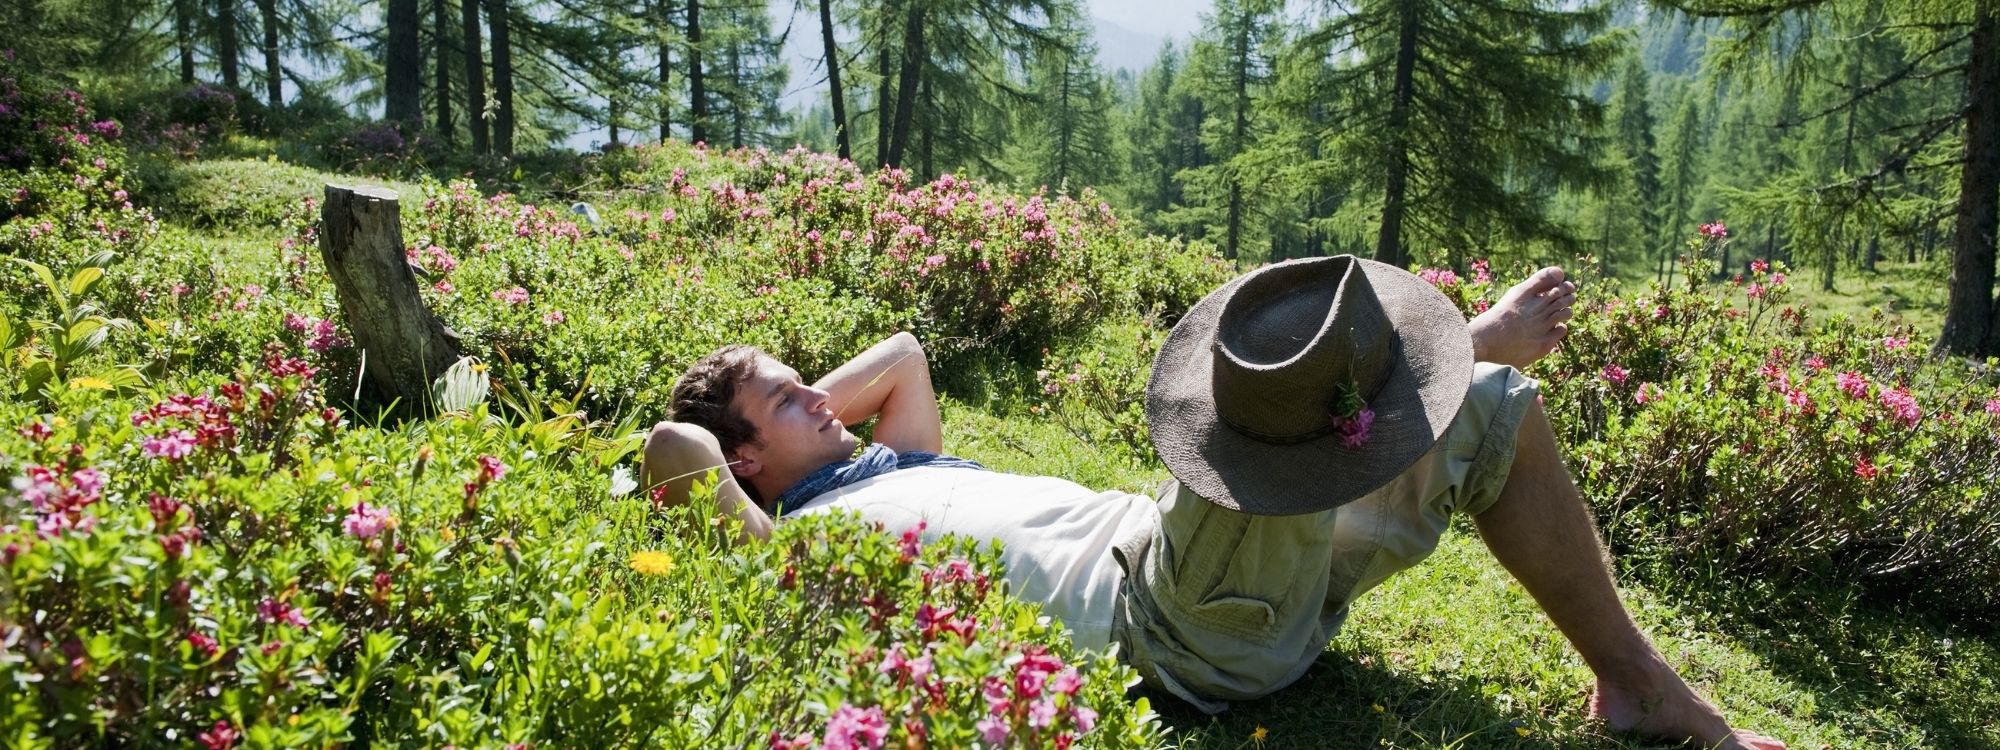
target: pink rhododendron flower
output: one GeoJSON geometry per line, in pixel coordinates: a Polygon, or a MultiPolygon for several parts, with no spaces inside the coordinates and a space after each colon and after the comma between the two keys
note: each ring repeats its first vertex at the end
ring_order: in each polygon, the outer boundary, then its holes
{"type": "Polygon", "coordinates": [[[1873,480],[1878,476],[1879,468],[1874,465],[1868,456],[1863,455],[1857,458],[1854,473],[1861,478],[1865,480],[1873,480]]]}
{"type": "Polygon", "coordinates": [[[1988,400],[1985,405],[1985,411],[1996,418],[2000,418],[2000,398],[1988,400]]]}
{"type": "Polygon", "coordinates": [[[1650,402],[1662,399],[1665,394],[1662,388],[1649,382],[1640,385],[1635,394],[1635,402],[1640,405],[1644,405],[1650,402]]]}
{"type": "Polygon", "coordinates": [[[1807,359],[1805,364],[1809,368],[1817,371],[1826,369],[1828,366],[1827,362],[1821,357],[1817,355],[1812,355],[1807,359]]]}
{"type": "Polygon", "coordinates": [[[1784,286],[1787,282],[1787,278],[1785,274],[1781,273],[1776,273],[1771,275],[1771,282],[1773,287],[1784,286]]]}
{"type": "Polygon", "coordinates": [[[975,728],[980,732],[981,739],[987,744],[995,746],[1001,746],[1007,741],[1010,731],[1006,723],[992,715],[982,719],[975,724],[975,728]]]}
{"type": "Polygon", "coordinates": [[[1369,438],[1369,432],[1376,415],[1371,409],[1364,407],[1354,416],[1350,418],[1335,417],[1341,442],[1346,447],[1350,449],[1357,449],[1363,446],[1369,438]]]}
{"type": "Polygon", "coordinates": [[[885,717],[880,707],[872,706],[864,710],[845,704],[829,718],[822,746],[823,750],[879,750],[886,739],[888,728],[885,717]]]}
{"type": "Polygon", "coordinates": [[[1098,713],[1087,706],[1079,705],[1072,705],[1072,719],[1079,733],[1087,733],[1092,730],[1098,717],[1098,713]]]}
{"type": "Polygon", "coordinates": [[[146,438],[142,445],[144,454],[150,458],[164,458],[170,461],[177,461],[190,455],[196,445],[194,435],[184,430],[172,429],[160,436],[146,438]]]}
{"type": "Polygon", "coordinates": [[[1700,224],[1698,231],[1704,237],[1719,240],[1728,237],[1728,231],[1725,225],[1720,222],[1700,224]]]}
{"type": "Polygon", "coordinates": [[[529,301],[530,295],[524,288],[517,286],[509,289],[495,290],[489,295],[492,299],[518,305],[529,301]]]}
{"type": "Polygon", "coordinates": [[[477,457],[478,469],[478,481],[481,485],[503,478],[509,468],[497,458],[489,455],[482,454],[477,457]]]}
{"type": "Polygon", "coordinates": [[[371,507],[364,501],[358,503],[344,520],[343,527],[347,534],[361,540],[371,539],[390,527],[392,522],[391,512],[385,507],[371,507]]]}
{"type": "Polygon", "coordinates": [[[1757,259],[1752,261],[1751,266],[1751,270],[1755,273],[1766,273],[1769,269],[1769,263],[1763,259],[1757,259]]]}
{"type": "Polygon", "coordinates": [[[1028,723],[1032,728],[1041,729],[1049,727],[1052,723],[1057,713],[1056,707],[1052,699],[1046,697],[1033,701],[1028,707],[1028,723]]]}
{"type": "Polygon", "coordinates": [[[219,650],[219,643],[215,638],[199,631],[192,630],[184,637],[194,652],[198,654],[204,659],[212,659],[219,650]]]}
{"type": "Polygon", "coordinates": [[[543,322],[547,325],[558,325],[566,321],[566,315],[560,310],[553,310],[543,315],[543,322]]]}
{"type": "Polygon", "coordinates": [[[1881,341],[1884,348],[1893,351],[1899,351],[1907,347],[1910,340],[1906,337],[1900,337],[1890,336],[1885,338],[1881,341]]]}
{"type": "Polygon", "coordinates": [[[1914,397],[1907,388],[1900,387],[1881,392],[1881,400],[1891,411],[1894,417],[1908,427],[1914,427],[1920,420],[1922,415],[1914,397]]]}
{"type": "Polygon", "coordinates": [[[1487,283],[1491,281],[1490,266],[1489,261],[1485,259],[1479,259],[1472,262],[1473,278],[1473,283],[1487,283]]]}
{"type": "Polygon", "coordinates": [[[285,602],[281,602],[271,598],[265,598],[258,606],[259,618],[268,623],[280,623],[292,625],[298,627],[306,627],[309,623],[300,610],[285,602]]]}
{"type": "Polygon", "coordinates": [[[1837,374],[1835,378],[1837,386],[1850,397],[1856,399],[1866,398],[1868,389],[1868,382],[1865,377],[1854,371],[1846,371],[1837,374]]]}
{"type": "Polygon", "coordinates": [[[232,750],[242,735],[227,721],[218,721],[210,730],[199,734],[197,738],[207,750],[232,750]]]}
{"type": "Polygon", "coordinates": [[[1602,370],[1601,375],[1603,380],[1614,385],[1623,385],[1629,378],[1630,372],[1624,368],[1614,363],[1606,365],[1602,370]]]}
{"type": "Polygon", "coordinates": [[[1083,683],[1081,676],[1073,667],[1065,670],[1057,675],[1051,684],[1051,690],[1067,695],[1074,695],[1081,687],[1083,683]]]}
{"type": "Polygon", "coordinates": [[[1424,281],[1438,287],[1445,287],[1455,285],[1460,281],[1451,269],[1435,269],[1427,268],[1420,270],[1418,276],[1424,281]]]}
{"type": "Polygon", "coordinates": [[[1801,412],[1807,414],[1814,413],[1814,405],[1809,395],[1801,388],[1793,388],[1786,391],[1787,403],[1801,412]]]}

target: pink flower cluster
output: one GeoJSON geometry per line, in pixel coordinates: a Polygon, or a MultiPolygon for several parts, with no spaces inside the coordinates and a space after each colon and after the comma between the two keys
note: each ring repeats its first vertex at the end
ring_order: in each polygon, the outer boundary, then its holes
{"type": "Polygon", "coordinates": [[[58,462],[55,466],[28,465],[21,476],[16,477],[11,484],[21,499],[27,501],[37,516],[37,531],[42,538],[52,538],[66,531],[88,534],[98,520],[86,510],[101,500],[106,477],[95,468],[82,468],[71,471],[65,463],[58,462]]]}
{"type": "Polygon", "coordinates": [[[339,334],[336,324],[331,319],[303,316],[296,313],[287,312],[283,323],[288,330],[309,336],[304,344],[310,351],[325,352],[331,349],[349,346],[351,342],[348,338],[339,334]]]}
{"type": "Polygon", "coordinates": [[[175,394],[141,411],[133,413],[130,419],[135,428],[156,425],[169,426],[161,435],[147,438],[141,446],[146,456],[176,461],[184,459],[197,447],[210,450],[225,449],[234,443],[238,433],[229,405],[217,402],[204,395],[175,394]]]}
{"type": "Polygon", "coordinates": [[[490,295],[492,299],[515,305],[526,303],[530,298],[529,292],[522,287],[516,286],[509,289],[494,290],[490,295]]]}
{"type": "Polygon", "coordinates": [[[349,535],[360,540],[371,539],[393,526],[393,516],[386,507],[372,506],[363,501],[357,504],[343,522],[343,529],[349,535]]]}
{"type": "Polygon", "coordinates": [[[284,601],[280,601],[273,598],[266,598],[259,604],[258,609],[259,618],[267,623],[273,623],[284,624],[302,628],[308,626],[309,622],[303,615],[301,610],[284,601]]]}
{"type": "Polygon", "coordinates": [[[1421,280],[1441,288],[1457,285],[1460,280],[1454,271],[1447,269],[1424,268],[1420,270],[1418,275],[1421,280]]]}
{"type": "Polygon", "coordinates": [[[1913,427],[1921,420],[1922,414],[1912,393],[1905,386],[1884,390],[1880,396],[1882,403],[1889,408],[1893,416],[1906,427],[1913,427]]]}
{"type": "Polygon", "coordinates": [[[208,731],[200,733],[197,738],[203,745],[206,750],[231,750],[241,738],[241,734],[227,721],[219,721],[208,731]]]}
{"type": "Polygon", "coordinates": [[[464,486],[465,497],[469,503],[482,491],[493,482],[503,477],[508,472],[508,467],[497,458],[489,455],[481,454],[476,459],[477,467],[472,481],[467,482],[464,486]]]}
{"type": "Polygon", "coordinates": [[[988,715],[975,725],[985,742],[997,746],[1008,742],[1012,735],[1025,732],[1026,745],[1068,748],[1075,742],[1076,736],[1091,731],[1098,717],[1097,713],[1076,699],[1084,681],[1079,673],[1039,645],[1028,645],[1015,665],[1011,680],[989,675],[982,683],[982,694],[988,705],[988,715]],[[1073,732],[1060,726],[1065,715],[1073,732]],[[1059,696],[1067,709],[1057,703],[1059,696]],[[1045,733],[1056,730],[1052,738],[1045,733]]]}
{"type": "Polygon", "coordinates": [[[1725,239],[1728,235],[1728,230],[1722,222],[1703,223],[1698,227],[1698,232],[1702,237],[1715,240],[1725,239]]]}
{"type": "Polygon", "coordinates": [[[1845,371],[1835,375],[1836,386],[1849,397],[1857,400],[1866,398],[1869,386],[1867,378],[1855,371],[1845,371]]]}
{"type": "Polygon", "coordinates": [[[1665,392],[1661,387],[1651,382],[1641,384],[1635,393],[1634,399],[1637,404],[1642,405],[1660,400],[1665,397],[1665,392]]]}
{"type": "Polygon", "coordinates": [[[1376,416],[1371,409],[1364,407],[1351,417],[1344,417],[1337,415],[1333,417],[1342,445],[1350,449],[1359,449],[1367,442],[1372,424],[1376,416]]]}
{"type": "Polygon", "coordinates": [[[1630,378],[1630,371],[1617,364],[1613,363],[1605,366],[1601,372],[1601,377],[1604,381],[1613,385],[1622,385],[1630,378]]]}

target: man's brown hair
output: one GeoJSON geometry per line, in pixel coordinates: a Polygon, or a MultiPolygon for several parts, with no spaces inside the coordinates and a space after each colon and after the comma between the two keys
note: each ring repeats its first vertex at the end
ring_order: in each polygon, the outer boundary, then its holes
{"type": "Polygon", "coordinates": [[[758,444],[756,426],[732,409],[731,403],[739,388],[754,375],[758,357],[769,357],[758,347],[732,343],[717,349],[701,358],[685,372],[673,389],[669,417],[674,421],[701,426],[715,435],[725,456],[746,444],[758,444]]]}

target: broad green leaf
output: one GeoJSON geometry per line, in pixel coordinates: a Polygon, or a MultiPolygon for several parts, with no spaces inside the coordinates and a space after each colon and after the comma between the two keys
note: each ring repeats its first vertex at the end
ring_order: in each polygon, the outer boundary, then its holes
{"type": "Polygon", "coordinates": [[[476,361],[472,356],[461,358],[433,383],[432,394],[434,404],[440,411],[449,412],[463,411],[483,403],[489,395],[489,385],[486,376],[476,369],[476,361]]]}
{"type": "Polygon", "coordinates": [[[55,298],[59,310],[66,314],[68,310],[68,302],[52,271],[46,266],[24,258],[15,257],[11,259],[29,268],[42,282],[55,298]]]}
{"type": "Polygon", "coordinates": [[[71,297],[80,297],[88,292],[105,277],[103,268],[91,266],[80,269],[70,277],[68,287],[68,292],[71,297]]]}

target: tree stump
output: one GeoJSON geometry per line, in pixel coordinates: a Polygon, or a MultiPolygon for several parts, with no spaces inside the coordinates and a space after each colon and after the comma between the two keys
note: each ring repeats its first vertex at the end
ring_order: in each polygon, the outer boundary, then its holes
{"type": "Polygon", "coordinates": [[[430,384],[458,360],[459,354],[455,339],[422,301],[405,253],[401,231],[397,192],[384,188],[326,184],[319,243],[323,259],[332,278],[342,310],[361,354],[366,377],[384,401],[397,401],[401,410],[421,414],[431,412],[430,384]]]}

